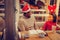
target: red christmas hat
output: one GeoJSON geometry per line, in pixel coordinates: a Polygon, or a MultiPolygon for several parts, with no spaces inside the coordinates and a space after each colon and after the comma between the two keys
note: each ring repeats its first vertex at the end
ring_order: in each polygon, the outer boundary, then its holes
{"type": "Polygon", "coordinates": [[[28,4],[25,4],[23,8],[22,7],[22,12],[24,12],[25,13],[30,11],[30,8],[28,4]]]}

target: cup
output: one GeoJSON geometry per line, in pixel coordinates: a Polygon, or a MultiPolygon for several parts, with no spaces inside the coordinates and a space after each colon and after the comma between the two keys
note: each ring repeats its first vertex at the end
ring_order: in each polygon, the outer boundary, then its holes
{"type": "Polygon", "coordinates": [[[52,32],[55,33],[56,31],[56,26],[54,25],[52,25],[52,32]]]}

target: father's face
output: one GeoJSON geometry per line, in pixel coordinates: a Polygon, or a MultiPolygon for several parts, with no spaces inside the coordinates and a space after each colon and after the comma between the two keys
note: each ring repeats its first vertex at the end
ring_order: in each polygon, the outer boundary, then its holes
{"type": "Polygon", "coordinates": [[[26,17],[30,18],[32,13],[31,12],[27,12],[26,15],[26,17]]]}

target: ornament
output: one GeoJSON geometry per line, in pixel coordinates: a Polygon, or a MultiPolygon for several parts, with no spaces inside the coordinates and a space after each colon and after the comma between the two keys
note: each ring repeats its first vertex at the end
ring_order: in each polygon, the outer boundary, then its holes
{"type": "Polygon", "coordinates": [[[49,5],[48,8],[49,12],[50,10],[50,13],[54,13],[56,8],[56,7],[55,3],[54,5],[49,5]]]}

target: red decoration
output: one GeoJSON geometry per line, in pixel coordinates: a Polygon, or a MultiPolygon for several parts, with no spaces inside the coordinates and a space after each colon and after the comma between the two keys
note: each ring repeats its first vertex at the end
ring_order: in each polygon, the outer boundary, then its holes
{"type": "Polygon", "coordinates": [[[50,13],[54,13],[55,9],[56,9],[56,5],[55,4],[53,5],[49,5],[48,8],[50,12],[50,13]]]}
{"type": "Polygon", "coordinates": [[[22,12],[29,12],[30,10],[30,6],[26,3],[22,9],[22,12]]]}

